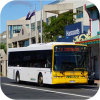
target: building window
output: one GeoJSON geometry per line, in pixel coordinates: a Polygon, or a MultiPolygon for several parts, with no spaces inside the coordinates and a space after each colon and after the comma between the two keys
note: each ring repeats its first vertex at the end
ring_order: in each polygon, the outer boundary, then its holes
{"type": "Polygon", "coordinates": [[[19,44],[20,47],[25,47],[25,41],[20,41],[19,44]]]}
{"type": "Polygon", "coordinates": [[[27,23],[26,27],[29,29],[29,25],[27,23]]]}
{"type": "Polygon", "coordinates": [[[17,42],[14,42],[13,44],[13,48],[17,48],[17,42]]]}
{"type": "Polygon", "coordinates": [[[41,32],[41,26],[37,26],[39,33],[41,32]]]}
{"type": "Polygon", "coordinates": [[[91,9],[91,14],[92,12],[91,16],[92,20],[96,20],[99,19],[99,13],[97,9],[93,9],[92,11],[91,9]]]}
{"type": "Polygon", "coordinates": [[[12,26],[9,26],[10,30],[10,40],[13,36],[12,29],[12,26]]]}
{"type": "Polygon", "coordinates": [[[83,7],[80,7],[76,9],[76,14],[77,12],[76,18],[78,19],[83,17],[83,7]]]}
{"type": "Polygon", "coordinates": [[[29,40],[26,40],[25,43],[25,47],[29,46],[29,40]]]}
{"type": "MultiPolygon", "coordinates": [[[[32,23],[31,26],[32,31],[35,31],[35,23],[32,23]]],[[[26,26],[29,30],[30,25],[29,27],[29,24],[26,24],[26,26]]]]}
{"type": "Polygon", "coordinates": [[[14,25],[13,28],[13,33],[20,33],[20,31],[22,27],[22,25],[14,25]]]}
{"type": "Polygon", "coordinates": [[[31,25],[31,29],[35,31],[35,23],[32,23],[31,25]]]}

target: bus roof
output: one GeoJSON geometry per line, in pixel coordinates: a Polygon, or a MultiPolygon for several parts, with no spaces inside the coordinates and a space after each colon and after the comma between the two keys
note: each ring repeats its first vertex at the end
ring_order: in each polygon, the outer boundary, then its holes
{"type": "Polygon", "coordinates": [[[26,51],[39,50],[52,50],[53,49],[53,45],[61,45],[66,44],[64,45],[68,44],[66,45],[72,45],[70,44],[75,45],[75,43],[71,42],[51,42],[49,43],[44,43],[32,44],[26,47],[22,47],[14,48],[9,48],[8,51],[9,52],[22,51],[26,51]]]}

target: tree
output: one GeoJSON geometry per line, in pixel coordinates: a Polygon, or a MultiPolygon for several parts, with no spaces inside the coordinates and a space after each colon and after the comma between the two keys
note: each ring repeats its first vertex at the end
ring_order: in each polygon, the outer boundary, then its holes
{"type": "Polygon", "coordinates": [[[50,23],[48,26],[47,23],[44,22],[42,23],[43,27],[43,41],[46,42],[56,41],[57,40],[57,36],[61,36],[64,37],[65,26],[75,23],[75,18],[72,16],[77,14],[75,13],[65,12],[67,13],[60,14],[56,19],[54,16],[50,18],[50,23]]]}
{"type": "Polygon", "coordinates": [[[7,52],[6,43],[0,43],[0,49],[4,49],[5,53],[7,52]]]}

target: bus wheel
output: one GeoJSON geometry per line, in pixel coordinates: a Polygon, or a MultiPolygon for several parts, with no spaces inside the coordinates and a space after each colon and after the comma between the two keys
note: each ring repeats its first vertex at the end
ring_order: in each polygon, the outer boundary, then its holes
{"type": "Polygon", "coordinates": [[[43,86],[43,78],[42,74],[39,74],[38,80],[38,84],[39,86],[43,86]]]}
{"type": "Polygon", "coordinates": [[[16,76],[16,83],[19,84],[20,82],[20,77],[18,73],[16,76]]]}

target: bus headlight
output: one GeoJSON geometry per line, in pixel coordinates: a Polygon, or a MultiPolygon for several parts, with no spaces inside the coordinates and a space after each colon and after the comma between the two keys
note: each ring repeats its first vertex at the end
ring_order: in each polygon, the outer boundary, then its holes
{"type": "Polygon", "coordinates": [[[54,78],[57,78],[57,76],[54,76],[54,78]]]}
{"type": "Polygon", "coordinates": [[[88,78],[88,76],[85,77],[88,78]]]}

